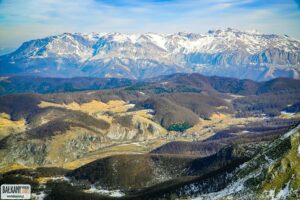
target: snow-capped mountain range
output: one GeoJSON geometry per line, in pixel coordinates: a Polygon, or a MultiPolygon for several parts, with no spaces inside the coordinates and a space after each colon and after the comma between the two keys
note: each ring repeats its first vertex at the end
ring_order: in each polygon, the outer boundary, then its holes
{"type": "Polygon", "coordinates": [[[224,30],[215,30],[209,31],[205,34],[184,33],[168,34],[149,33],[141,34],[101,33],[68,33],[30,41],[24,43],[14,52],[0,57],[0,74],[25,74],[47,76],[69,77],[78,76],[117,77],[139,79],[180,72],[198,72],[207,75],[214,75],[263,80],[281,76],[299,78],[300,66],[300,41],[292,37],[258,33],[253,31],[246,32],[228,28],[224,30]]]}

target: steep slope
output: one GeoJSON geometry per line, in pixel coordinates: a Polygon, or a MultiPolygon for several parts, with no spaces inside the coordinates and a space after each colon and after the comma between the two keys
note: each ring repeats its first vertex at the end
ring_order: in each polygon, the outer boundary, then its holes
{"type": "MultiPolygon", "coordinates": [[[[88,158],[87,154],[103,150],[109,149],[113,152],[118,153],[117,149],[112,149],[119,146],[122,153],[122,148],[128,146],[132,143],[146,141],[145,146],[140,148],[140,145],[132,144],[138,150],[144,152],[151,145],[151,141],[162,137],[167,131],[152,120],[152,116],[148,110],[144,110],[128,111],[135,105],[119,100],[112,100],[105,103],[100,101],[94,100],[86,103],[80,104],[74,102],[67,104],[63,104],[40,101],[36,95],[35,100],[40,103],[34,104],[33,100],[28,110],[17,110],[11,111],[7,110],[7,113],[16,112],[15,118],[26,119],[26,124],[22,131],[15,131],[2,137],[0,141],[0,152],[1,158],[0,165],[1,167],[16,163],[29,166],[64,166],[69,163],[82,158],[88,158]]],[[[98,152],[100,156],[105,155],[98,152]]]]}
{"type": "Polygon", "coordinates": [[[300,124],[292,130],[288,132],[277,140],[270,144],[267,149],[259,154],[253,159],[243,165],[234,173],[231,181],[232,183],[223,190],[207,197],[212,198],[219,199],[224,197],[229,198],[230,196],[236,199],[243,199],[246,197],[252,199],[254,198],[259,199],[298,199],[300,196],[300,186],[299,167],[300,161],[299,157],[300,155],[299,151],[300,141],[300,124]]]}
{"type": "Polygon", "coordinates": [[[183,198],[192,197],[192,199],[202,199],[206,200],[217,199],[298,199],[300,195],[299,186],[299,165],[300,125],[297,126],[264,148],[253,158],[232,171],[225,169],[221,170],[216,170],[212,173],[207,174],[195,180],[189,180],[184,183],[182,183],[166,186],[161,191],[158,188],[150,190],[149,196],[157,198],[183,198]]]}
{"type": "Polygon", "coordinates": [[[185,168],[192,159],[188,157],[156,155],[147,155],[123,155],[105,158],[100,160],[98,160],[83,166],[67,174],[68,177],[78,181],[87,180],[92,184],[96,184],[103,188],[106,188],[110,190],[121,189],[122,191],[139,190],[173,178],[183,176],[185,168]]]}
{"type": "Polygon", "coordinates": [[[81,76],[118,77],[139,79],[180,72],[199,72],[208,75],[216,75],[263,80],[281,76],[299,78],[299,50],[300,44],[299,40],[286,36],[270,35],[258,33],[241,31],[228,28],[229,29],[210,31],[205,34],[182,33],[172,34],[158,34],[154,33],[136,34],[106,33],[93,34],[69,33],[26,42],[14,52],[0,57],[0,74],[32,74],[46,76],[81,76]]]}

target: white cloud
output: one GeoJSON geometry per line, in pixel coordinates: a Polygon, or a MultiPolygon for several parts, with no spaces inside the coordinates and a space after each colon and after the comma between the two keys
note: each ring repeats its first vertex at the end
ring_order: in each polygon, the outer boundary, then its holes
{"type": "Polygon", "coordinates": [[[289,2],[279,6],[270,4],[267,6],[262,6],[255,8],[248,8],[247,5],[255,0],[180,0],[168,1],[157,4],[153,3],[142,3],[136,0],[128,6],[119,6],[112,4],[103,3],[99,0],[66,0],[62,1],[58,0],[29,0],[25,1],[21,0],[4,0],[0,5],[0,46],[9,47],[18,45],[25,40],[66,32],[177,32],[181,31],[192,32],[205,32],[209,29],[231,27],[239,29],[257,29],[263,32],[285,33],[296,36],[300,36],[300,29],[296,27],[300,24],[299,10],[295,3],[289,2]]]}

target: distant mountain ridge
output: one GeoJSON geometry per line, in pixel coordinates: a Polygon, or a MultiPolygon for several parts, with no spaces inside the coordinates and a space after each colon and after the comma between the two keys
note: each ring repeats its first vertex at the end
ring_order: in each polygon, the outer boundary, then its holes
{"type": "Polygon", "coordinates": [[[212,30],[204,34],[187,33],[165,34],[152,33],[138,34],[106,33],[68,33],[25,42],[14,52],[0,57],[0,74],[14,74],[62,77],[87,76],[98,77],[110,77],[140,79],[182,72],[189,73],[198,72],[207,75],[214,75],[243,78],[247,78],[255,80],[266,80],[278,77],[288,77],[299,78],[300,64],[300,41],[291,37],[272,34],[265,34],[254,32],[246,32],[229,28],[225,30],[212,30]]]}
{"type": "Polygon", "coordinates": [[[267,81],[258,82],[247,79],[242,79],[214,76],[206,76],[196,73],[187,74],[185,73],[177,73],[175,74],[167,75],[156,77],[149,79],[136,80],[120,78],[107,78],[85,77],[63,78],[42,77],[36,76],[22,76],[0,77],[0,96],[4,95],[22,93],[37,93],[42,94],[68,92],[75,92],[91,90],[92,91],[125,87],[128,90],[141,90],[152,93],[157,93],[186,92],[201,92],[201,90],[211,91],[215,90],[222,93],[229,93],[241,95],[255,95],[277,91],[292,90],[299,91],[298,86],[300,84],[300,80],[289,78],[277,78],[267,81]],[[182,86],[176,88],[175,85],[180,85],[182,86]],[[159,87],[163,91],[158,91],[159,87]]]}

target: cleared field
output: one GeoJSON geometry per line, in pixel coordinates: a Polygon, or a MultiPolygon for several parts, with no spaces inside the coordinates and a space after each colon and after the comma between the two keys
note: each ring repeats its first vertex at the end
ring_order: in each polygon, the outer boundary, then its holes
{"type": "Polygon", "coordinates": [[[259,122],[264,120],[263,118],[253,117],[241,118],[237,118],[232,115],[228,114],[217,113],[213,113],[209,119],[208,120],[200,119],[199,123],[187,130],[188,135],[189,134],[193,134],[193,133],[197,136],[197,140],[204,140],[212,136],[217,132],[225,129],[231,126],[238,126],[242,127],[247,124],[253,122],[259,122]]]}
{"type": "Polygon", "coordinates": [[[0,113],[0,140],[5,137],[11,134],[19,133],[24,131],[26,128],[26,121],[23,119],[22,119],[15,121],[11,120],[10,115],[9,115],[5,113],[0,113]]]}
{"type": "Polygon", "coordinates": [[[109,111],[114,113],[125,112],[134,106],[133,104],[128,104],[127,102],[119,100],[112,100],[106,103],[100,101],[94,100],[90,102],[81,104],[74,102],[67,104],[59,104],[50,102],[42,101],[39,105],[39,107],[43,108],[50,107],[56,107],[79,111],[84,112],[90,114],[94,114],[100,112],[107,112],[109,111]]]}

